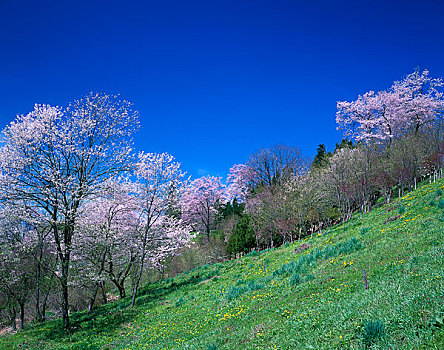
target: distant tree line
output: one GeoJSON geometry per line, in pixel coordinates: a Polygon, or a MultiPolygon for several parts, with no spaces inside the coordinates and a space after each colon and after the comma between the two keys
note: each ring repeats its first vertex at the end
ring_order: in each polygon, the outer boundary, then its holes
{"type": "Polygon", "coordinates": [[[260,150],[250,156],[246,163],[234,166],[227,177],[230,196],[243,204],[244,209],[228,218],[224,215],[223,220],[236,220],[228,233],[228,253],[233,255],[253,249],[250,238],[252,227],[255,239],[255,249],[273,248],[277,245],[320,232],[332,224],[349,220],[353,212],[359,211],[364,214],[380,203],[388,203],[395,197],[403,196],[406,191],[416,188],[418,183],[425,180],[434,181],[441,176],[444,163],[443,120],[444,103],[442,90],[443,80],[429,77],[429,72],[417,70],[391,86],[388,90],[376,93],[371,91],[350,102],[338,102],[336,119],[339,129],[343,130],[346,137],[330,153],[324,144],[319,145],[316,155],[311,163],[301,155],[297,148],[280,145],[260,150]]]}

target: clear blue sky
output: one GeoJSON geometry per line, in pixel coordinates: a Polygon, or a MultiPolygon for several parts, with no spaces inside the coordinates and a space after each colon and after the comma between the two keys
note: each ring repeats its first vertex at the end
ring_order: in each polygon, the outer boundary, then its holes
{"type": "Polygon", "coordinates": [[[386,89],[392,82],[413,71],[415,67],[428,68],[433,76],[444,76],[444,0],[407,1],[312,0],[272,1],[213,0],[107,1],[36,1],[0,0],[0,128],[6,126],[16,115],[30,112],[35,102],[61,105],[90,91],[116,93],[133,102],[141,114],[141,129],[134,140],[139,150],[172,153],[191,175],[211,174],[225,176],[232,164],[243,162],[257,149],[279,143],[298,146],[307,156],[313,156],[318,144],[325,143],[330,150],[342,137],[335,129],[336,100],[354,100],[360,92],[386,89]]]}

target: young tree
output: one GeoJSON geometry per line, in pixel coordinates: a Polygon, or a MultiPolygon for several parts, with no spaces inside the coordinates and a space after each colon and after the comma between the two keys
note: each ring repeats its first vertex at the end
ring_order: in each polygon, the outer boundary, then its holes
{"type": "Polygon", "coordinates": [[[294,176],[304,173],[307,168],[307,163],[305,159],[297,148],[284,145],[277,145],[270,148],[262,149],[250,156],[246,164],[248,168],[250,187],[254,188],[264,186],[273,190],[273,186],[282,184],[286,181],[294,176]]]}
{"type": "Polygon", "coordinates": [[[237,223],[233,231],[228,240],[227,247],[227,252],[230,256],[242,252],[247,253],[256,246],[254,231],[250,225],[250,219],[248,215],[244,215],[237,223]]]}
{"type": "Polygon", "coordinates": [[[157,266],[170,255],[175,253],[178,249],[189,243],[191,228],[181,220],[170,214],[176,204],[181,190],[184,174],[180,169],[180,163],[176,162],[173,156],[166,153],[158,154],[140,152],[135,167],[135,173],[137,180],[135,194],[139,212],[139,220],[137,242],[139,251],[138,258],[139,262],[138,271],[132,296],[132,305],[133,307],[146,260],[153,266],[157,266]]]}
{"type": "MultiPolygon", "coordinates": [[[[12,308],[12,313],[15,317],[16,311],[15,309],[18,305],[20,322],[19,327],[23,330],[25,317],[25,306],[29,300],[32,288],[35,282],[34,275],[34,270],[35,262],[33,258],[32,252],[35,246],[35,233],[32,226],[22,219],[24,212],[21,208],[13,205],[17,203],[7,203],[1,208],[0,215],[0,290],[7,300],[7,304],[12,308]]],[[[15,318],[10,321],[15,323],[15,318]]]]}
{"type": "Polygon", "coordinates": [[[252,181],[254,180],[252,171],[247,165],[243,164],[234,164],[230,169],[227,179],[226,196],[229,201],[235,200],[240,203],[245,202],[246,198],[251,191],[252,187],[252,181]]]}
{"type": "Polygon", "coordinates": [[[328,159],[332,156],[332,152],[327,152],[325,144],[320,144],[317,149],[317,154],[316,154],[312,163],[312,167],[314,167],[321,168],[326,166],[328,162],[328,159]]]}
{"type": "Polygon", "coordinates": [[[93,283],[93,290],[89,305],[89,312],[91,312],[100,286],[104,289],[104,283],[107,277],[117,288],[121,299],[125,296],[125,281],[128,276],[137,256],[137,239],[136,230],[138,222],[138,207],[135,198],[132,194],[133,184],[126,179],[111,179],[104,182],[101,189],[83,207],[80,213],[78,223],[78,234],[75,241],[76,260],[80,266],[87,281],[93,283]]]}
{"type": "Polygon", "coordinates": [[[182,215],[183,220],[188,223],[191,224],[195,231],[203,230],[205,232],[208,242],[209,240],[210,232],[214,225],[214,220],[218,212],[218,207],[227,201],[226,197],[225,186],[222,182],[220,177],[206,176],[193,180],[185,189],[181,199],[182,215]]]}
{"type": "Polygon", "coordinates": [[[126,101],[120,101],[117,96],[102,94],[92,94],[72,103],[64,110],[46,105],[36,105],[34,111],[24,116],[20,116],[3,131],[3,145],[0,150],[0,168],[4,186],[2,188],[4,196],[13,200],[25,202],[31,207],[46,213],[45,219],[50,227],[58,256],[60,281],[62,296],[62,315],[64,327],[69,329],[69,300],[68,295],[69,273],[76,222],[79,210],[87,198],[93,195],[105,180],[128,169],[131,151],[131,135],[138,127],[138,113],[132,110],[131,104],[126,101]]]}

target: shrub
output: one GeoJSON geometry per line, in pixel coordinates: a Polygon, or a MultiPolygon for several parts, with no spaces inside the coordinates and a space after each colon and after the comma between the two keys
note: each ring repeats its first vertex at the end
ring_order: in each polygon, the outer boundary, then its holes
{"type": "Polygon", "coordinates": [[[257,256],[260,254],[255,250],[252,251],[245,255],[245,257],[252,256],[257,256]]]}
{"type": "Polygon", "coordinates": [[[239,286],[246,283],[245,282],[242,278],[240,279],[238,279],[236,283],[236,286],[239,286]]]}
{"type": "Polygon", "coordinates": [[[429,202],[429,206],[435,206],[435,204],[436,204],[434,200],[432,200],[429,202]]]}
{"type": "Polygon", "coordinates": [[[176,308],[177,307],[181,307],[180,306],[185,303],[186,300],[184,298],[180,297],[175,303],[176,308]]]}
{"type": "Polygon", "coordinates": [[[385,335],[385,327],[383,322],[378,319],[374,321],[367,321],[364,326],[363,333],[363,341],[365,346],[369,347],[376,341],[382,339],[385,335]]]}
{"type": "Polygon", "coordinates": [[[364,237],[366,233],[368,233],[370,229],[369,227],[363,227],[362,229],[361,227],[360,233],[361,237],[364,237]]]}
{"type": "Polygon", "coordinates": [[[293,274],[289,281],[291,286],[299,285],[298,284],[302,282],[300,275],[298,274],[293,274]]]}
{"type": "Polygon", "coordinates": [[[438,203],[438,209],[444,209],[444,199],[440,199],[438,203]]]}
{"type": "Polygon", "coordinates": [[[238,287],[232,286],[227,292],[226,296],[227,300],[232,301],[230,300],[236,299],[242,295],[247,289],[245,286],[241,287],[238,287]]]}
{"type": "Polygon", "coordinates": [[[307,275],[305,279],[307,282],[314,280],[316,278],[314,276],[310,274],[311,275],[307,275]]]}
{"type": "Polygon", "coordinates": [[[405,213],[406,210],[405,205],[401,205],[399,208],[398,213],[399,214],[401,215],[405,213]]]}
{"type": "Polygon", "coordinates": [[[437,197],[438,196],[441,196],[443,193],[442,189],[438,189],[436,192],[437,197]]]}
{"type": "Polygon", "coordinates": [[[259,283],[255,281],[250,281],[247,286],[249,292],[252,292],[263,288],[265,286],[261,283],[259,283]]]}
{"type": "Polygon", "coordinates": [[[362,248],[362,246],[361,242],[357,239],[353,237],[348,241],[344,243],[340,250],[340,254],[348,254],[358,250],[362,248]]]}
{"type": "Polygon", "coordinates": [[[316,261],[320,259],[326,259],[338,256],[342,254],[348,254],[356,251],[363,248],[362,244],[357,238],[353,237],[349,241],[343,242],[337,244],[333,246],[327,246],[324,250],[318,249],[315,251],[311,251],[310,254],[300,257],[299,260],[290,262],[286,264],[282,265],[280,269],[276,269],[272,274],[272,278],[293,273],[304,273],[307,271],[307,267],[316,267],[316,261]]]}

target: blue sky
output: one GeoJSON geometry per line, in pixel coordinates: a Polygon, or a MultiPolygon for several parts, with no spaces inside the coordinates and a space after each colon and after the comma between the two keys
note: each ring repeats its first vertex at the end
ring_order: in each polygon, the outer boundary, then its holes
{"type": "Polygon", "coordinates": [[[149,152],[170,152],[181,162],[184,169],[194,176],[209,174],[225,176],[231,165],[245,161],[249,155],[258,149],[280,143],[298,146],[305,155],[314,156],[318,144],[325,143],[330,150],[342,138],[335,125],[336,100],[354,100],[358,94],[371,90],[382,90],[417,67],[429,69],[433,77],[444,77],[444,2],[440,0],[404,1],[315,0],[307,1],[241,1],[182,1],[36,1],[0,0],[0,128],[6,126],[16,115],[29,112],[35,103],[62,105],[91,91],[119,93],[140,111],[142,128],[135,137],[136,148],[149,152]]]}

